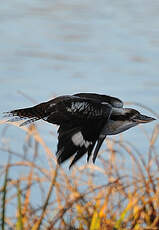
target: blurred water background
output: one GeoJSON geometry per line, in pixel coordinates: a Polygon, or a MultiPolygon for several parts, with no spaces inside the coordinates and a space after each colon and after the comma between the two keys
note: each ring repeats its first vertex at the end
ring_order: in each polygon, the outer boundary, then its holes
{"type": "MultiPolygon", "coordinates": [[[[49,99],[56,95],[72,94],[79,92],[93,92],[111,95],[121,98],[124,101],[135,101],[147,105],[158,113],[159,97],[159,75],[158,77],[159,66],[159,0],[150,0],[116,0],[112,1],[108,0],[72,0],[68,1],[64,0],[13,0],[6,0],[1,2],[0,13],[0,96],[1,100],[0,107],[0,112],[11,110],[17,108],[26,107],[34,104],[18,92],[22,92],[32,98],[38,103],[49,99]]],[[[136,127],[128,131],[123,134],[125,139],[134,142],[144,154],[147,147],[146,139],[141,129],[136,127]]],[[[24,132],[18,128],[10,126],[7,131],[6,137],[9,146],[15,150],[20,151],[20,146],[24,139],[24,132]]],[[[55,152],[57,139],[48,133],[52,131],[55,132],[56,128],[43,122],[39,122],[39,128],[49,147],[55,152]]],[[[143,126],[150,135],[156,122],[143,126]]],[[[6,161],[6,154],[0,150],[0,166],[6,161]]],[[[1,137],[5,127],[1,125],[0,129],[1,137]]],[[[1,145],[3,145],[4,138],[2,138],[1,145]]]]}

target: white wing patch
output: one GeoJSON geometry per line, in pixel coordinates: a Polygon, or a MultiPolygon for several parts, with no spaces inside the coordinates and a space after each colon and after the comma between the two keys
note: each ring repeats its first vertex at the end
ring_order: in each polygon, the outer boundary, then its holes
{"type": "Polygon", "coordinates": [[[84,142],[83,136],[81,132],[79,132],[75,134],[72,136],[72,141],[74,145],[79,146],[83,146],[84,142]]]}
{"type": "Polygon", "coordinates": [[[79,146],[82,147],[84,145],[87,149],[91,143],[92,145],[92,142],[86,141],[85,141],[81,132],[78,132],[72,136],[72,141],[75,146],[79,146]]]}

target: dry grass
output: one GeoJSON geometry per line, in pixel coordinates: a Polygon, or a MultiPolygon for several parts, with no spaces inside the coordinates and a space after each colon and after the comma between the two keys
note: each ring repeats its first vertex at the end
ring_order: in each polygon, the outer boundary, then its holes
{"type": "MultiPolygon", "coordinates": [[[[6,165],[1,165],[0,169],[1,215],[1,229],[34,230],[44,229],[49,230],[66,229],[71,230],[108,230],[123,229],[148,230],[159,229],[159,153],[155,146],[159,135],[159,124],[154,127],[151,137],[146,138],[149,143],[148,151],[144,154],[139,152],[136,146],[121,139],[117,141],[110,139],[107,140],[107,154],[101,154],[100,155],[100,167],[92,164],[86,164],[80,167],[75,167],[70,171],[56,165],[55,155],[48,147],[39,133],[35,125],[31,125],[29,128],[23,127],[21,132],[25,132],[25,147],[23,151],[19,153],[12,150],[6,145],[1,148],[1,152],[8,155],[8,161],[6,165]],[[127,154],[128,164],[124,159],[127,154]],[[15,177],[14,172],[18,171],[19,172],[15,177]],[[102,158],[107,155],[107,159],[102,158]]],[[[12,125],[17,126],[16,122],[12,125]]]]}

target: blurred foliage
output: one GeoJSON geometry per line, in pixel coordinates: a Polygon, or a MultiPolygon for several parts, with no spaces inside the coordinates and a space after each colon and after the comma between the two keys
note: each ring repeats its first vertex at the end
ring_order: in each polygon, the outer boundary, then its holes
{"type": "MultiPolygon", "coordinates": [[[[156,145],[159,134],[159,126],[157,123],[150,137],[146,132],[147,139],[149,146],[146,154],[140,153],[135,145],[126,141],[121,138],[119,142],[114,139],[107,139],[107,159],[103,158],[104,154],[99,154],[100,167],[90,163],[79,167],[75,166],[72,170],[69,171],[57,165],[55,155],[46,144],[34,124],[27,127],[21,127],[21,132],[24,131],[26,136],[24,141],[25,147],[23,153],[18,153],[6,147],[0,148],[4,153],[8,153],[8,163],[0,167],[0,175],[2,183],[0,188],[1,196],[1,220],[0,224],[2,230],[8,229],[25,230],[37,230],[41,229],[50,230],[72,230],[107,230],[132,229],[137,230],[148,229],[154,230],[159,228],[159,154],[156,145]],[[27,168],[23,174],[19,174],[15,177],[13,172],[20,168],[22,169],[27,168]],[[122,156],[126,153],[130,161],[129,163],[122,156]],[[39,145],[42,149],[43,155],[41,161],[41,155],[39,151],[39,145]],[[44,158],[47,163],[48,167],[43,164],[44,158]],[[35,202],[35,189],[36,187],[37,198],[35,202]],[[26,151],[31,152],[31,154],[26,154],[26,151]],[[8,210],[12,210],[11,215],[8,210]],[[32,194],[34,190],[34,197],[32,194]]],[[[17,122],[11,125],[18,126],[17,122]]]]}

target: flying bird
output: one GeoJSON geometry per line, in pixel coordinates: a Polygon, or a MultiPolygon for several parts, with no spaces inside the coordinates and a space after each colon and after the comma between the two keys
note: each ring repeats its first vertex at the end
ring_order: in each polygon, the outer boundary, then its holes
{"type": "Polygon", "coordinates": [[[123,103],[120,99],[111,96],[92,93],[77,93],[79,94],[60,96],[46,102],[27,108],[14,110],[6,113],[7,117],[13,117],[7,121],[17,121],[22,119],[26,119],[20,126],[29,124],[41,119],[59,126],[58,131],[58,142],[56,156],[57,154],[57,162],[61,164],[71,157],[74,156],[70,166],[74,165],[83,155],[87,153],[87,163],[89,160],[91,155],[93,154],[93,163],[95,163],[99,150],[103,142],[107,135],[114,135],[125,131],[141,123],[147,123],[156,119],[140,114],[137,110],[130,108],[124,108],[123,103]]]}

